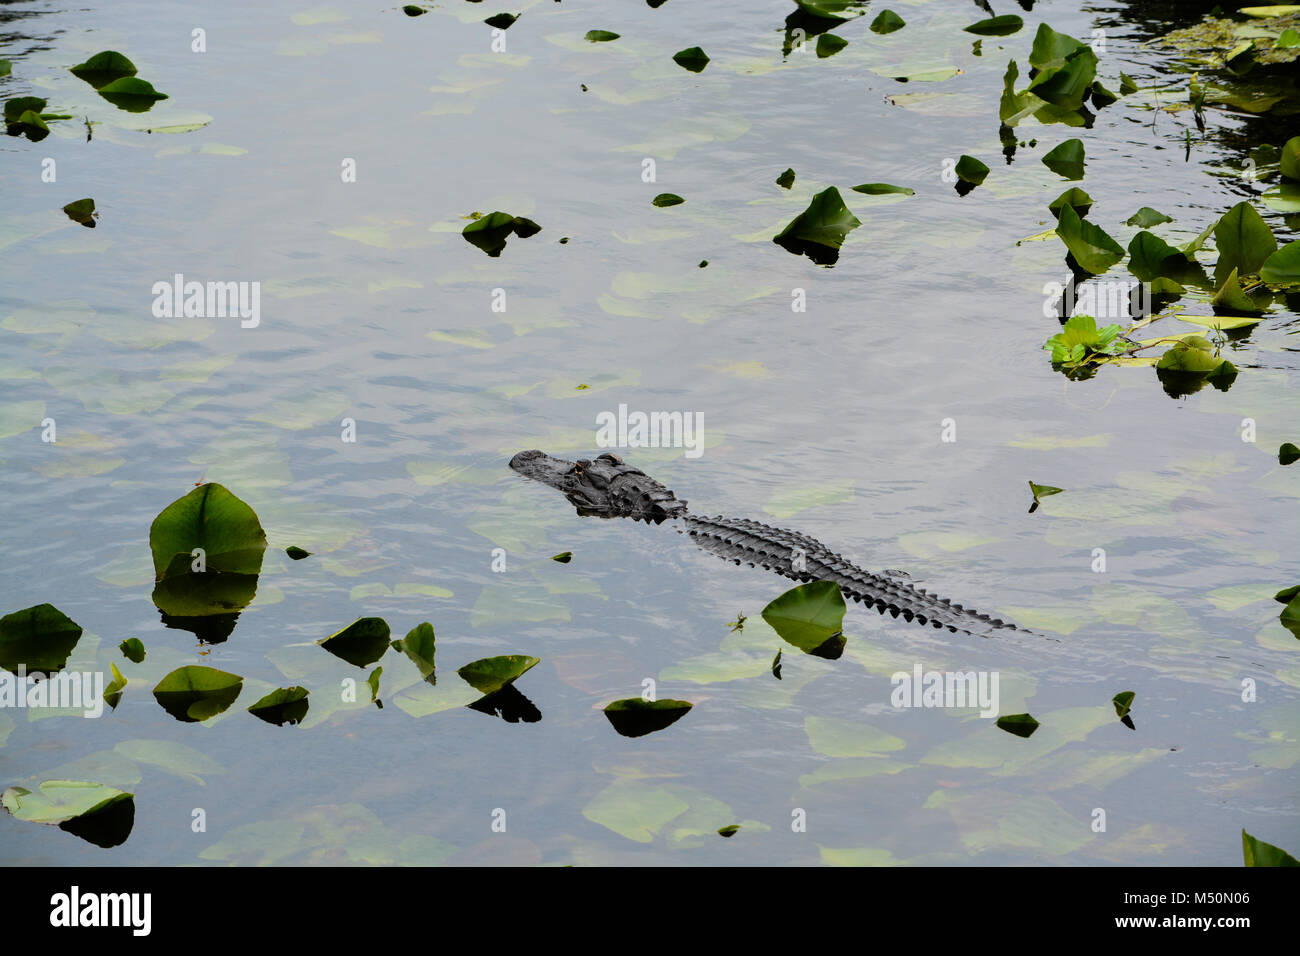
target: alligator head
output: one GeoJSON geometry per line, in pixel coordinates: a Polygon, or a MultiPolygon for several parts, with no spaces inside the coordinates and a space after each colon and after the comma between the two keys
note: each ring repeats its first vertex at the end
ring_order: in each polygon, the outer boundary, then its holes
{"type": "Polygon", "coordinates": [[[626,517],[658,524],[664,520],[684,515],[687,511],[686,502],[680,500],[664,485],[609,452],[590,460],[582,459],[572,462],[550,456],[538,450],[527,450],[516,454],[509,462],[511,469],[526,477],[537,480],[558,490],[574,505],[579,515],[605,517],[626,517]]]}

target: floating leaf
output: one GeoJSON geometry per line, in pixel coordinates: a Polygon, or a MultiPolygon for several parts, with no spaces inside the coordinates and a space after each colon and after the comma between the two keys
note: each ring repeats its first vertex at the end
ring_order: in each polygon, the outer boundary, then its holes
{"type": "Polygon", "coordinates": [[[126,639],[119,644],[119,649],[128,660],[138,664],[144,662],[146,655],[146,650],[144,645],[140,639],[134,637],[126,639]]]}
{"type": "Polygon", "coordinates": [[[297,685],[286,688],[279,688],[266,695],[247,708],[250,713],[264,721],[281,726],[285,724],[296,725],[302,721],[309,709],[309,690],[297,685]]]}
{"type": "Polygon", "coordinates": [[[571,551],[565,551],[552,556],[551,560],[561,563],[570,563],[572,559],[573,555],[571,551]]]}
{"type": "Polygon", "coordinates": [[[964,28],[964,31],[981,36],[1006,36],[1014,34],[1023,28],[1023,19],[1017,15],[1000,15],[978,21],[964,28]]]}
{"type": "Polygon", "coordinates": [[[423,622],[414,628],[401,640],[394,642],[393,648],[403,653],[416,665],[422,679],[431,684],[436,684],[435,665],[436,639],[434,628],[429,622],[423,622]]]}
{"type": "Polygon", "coordinates": [[[1049,209],[1054,217],[1059,219],[1061,206],[1070,205],[1080,218],[1085,218],[1092,206],[1094,200],[1087,192],[1077,187],[1070,187],[1049,204],[1049,209]]]}
{"type": "Polygon", "coordinates": [[[814,262],[820,265],[833,264],[838,258],[839,250],[849,232],[861,225],[861,221],[847,208],[838,190],[832,186],[814,196],[806,210],[797,216],[774,238],[774,242],[796,255],[806,254],[814,262]]]}
{"type": "Polygon", "coordinates": [[[1293,443],[1288,442],[1280,444],[1278,455],[1279,463],[1284,466],[1289,465],[1300,459],[1300,449],[1293,443]]]}
{"type": "Polygon", "coordinates": [[[368,617],[359,619],[340,631],[316,642],[334,655],[358,667],[366,667],[378,660],[388,648],[391,631],[384,618],[368,617]]]}
{"type": "Polygon", "coordinates": [[[1151,232],[1144,230],[1137,233],[1130,242],[1128,250],[1130,258],[1129,271],[1141,281],[1152,281],[1159,278],[1166,278],[1181,282],[1193,278],[1198,268],[1185,254],[1151,232]]]}
{"type": "Polygon", "coordinates": [[[296,561],[301,560],[311,555],[311,553],[297,546],[291,546],[285,549],[285,553],[292,559],[296,561]]]}
{"type": "Polygon", "coordinates": [[[1027,712],[1022,714],[1001,716],[996,721],[996,726],[1007,732],[1023,738],[1029,738],[1037,729],[1040,723],[1027,712]]]}
{"type": "Polygon", "coordinates": [[[168,99],[167,95],[158,91],[148,82],[135,77],[123,77],[98,88],[97,93],[118,108],[130,112],[146,112],[158,101],[168,99]]]}
{"type": "Polygon", "coordinates": [[[615,40],[619,38],[620,34],[615,33],[603,30],[590,30],[585,36],[586,41],[594,43],[599,42],[607,42],[615,40]]]}
{"type": "Polygon", "coordinates": [[[989,167],[977,158],[963,154],[955,164],[954,171],[960,180],[973,186],[977,186],[983,183],[990,172],[989,167]]]}
{"type": "Polygon", "coordinates": [[[1300,285],[1300,241],[1291,241],[1267,257],[1259,269],[1260,278],[1267,283],[1278,286],[1291,286],[1300,285]]]}
{"type": "Polygon", "coordinates": [[[1280,150],[1279,167],[1282,176],[1292,180],[1300,181],[1300,135],[1288,140],[1280,150]]]}
{"type": "Polygon", "coordinates": [[[1038,28],[1029,57],[1029,64],[1041,71],[1063,67],[1068,57],[1085,46],[1082,42],[1066,34],[1059,33],[1043,22],[1038,28]]]}
{"type": "Polygon", "coordinates": [[[402,11],[409,17],[415,17],[420,16],[428,12],[425,8],[412,4],[407,4],[402,6],[402,11]]]}
{"type": "Polygon", "coordinates": [[[235,701],[242,689],[243,677],[212,668],[195,665],[187,665],[172,671],[155,686],[153,693],[158,702],[170,715],[183,722],[195,722],[205,720],[223,712],[235,701]]]}
{"type": "Polygon", "coordinates": [[[901,29],[907,24],[897,13],[887,9],[880,12],[872,21],[869,28],[875,33],[885,35],[901,29]]]}
{"type": "Polygon", "coordinates": [[[672,56],[673,61],[683,68],[694,73],[701,73],[711,60],[699,46],[683,49],[672,56]]]}
{"type": "Polygon", "coordinates": [[[496,211],[488,215],[478,217],[462,230],[462,236],[469,242],[479,248],[492,257],[498,257],[506,245],[506,240],[512,233],[522,238],[528,238],[541,230],[540,226],[531,220],[521,217],[516,217],[502,211],[496,211]]]}
{"type": "Polygon", "coordinates": [[[1038,484],[1032,481],[1028,481],[1034,500],[1037,502],[1043,497],[1054,495],[1062,493],[1064,489],[1052,486],[1038,484]]]}
{"type": "Polygon", "coordinates": [[[367,683],[371,690],[372,696],[371,700],[382,708],[382,702],[379,701],[378,697],[381,677],[383,672],[383,666],[378,666],[367,676],[367,683]]]}
{"type": "Polygon", "coordinates": [[[722,827],[717,830],[717,833],[724,838],[730,838],[741,829],[741,824],[731,824],[722,827]]]}
{"type": "Polygon", "coordinates": [[[783,651],[779,648],[776,655],[771,665],[771,672],[777,680],[782,680],[782,665],[781,660],[783,651]]]}
{"type": "Polygon", "coordinates": [[[1069,54],[1062,66],[1041,71],[1030,84],[1027,91],[1048,103],[1061,109],[1073,111],[1081,108],[1092,87],[1096,76],[1097,55],[1090,47],[1082,46],[1069,54]]]}
{"type": "Polygon", "coordinates": [[[487,18],[483,22],[492,27],[503,30],[507,29],[518,19],[518,15],[506,13],[500,13],[487,18]]]}
{"type": "Polygon", "coordinates": [[[815,49],[818,58],[826,58],[834,55],[847,46],[849,41],[830,33],[825,33],[818,37],[815,49]]]}
{"type": "Polygon", "coordinates": [[[1139,88],[1134,80],[1124,72],[1120,72],[1120,89],[1121,95],[1128,95],[1137,92],[1139,88]]]}
{"type": "Polygon", "coordinates": [[[851,187],[853,191],[869,195],[880,195],[899,194],[907,196],[915,195],[915,189],[883,183],[867,183],[851,187]]]}
{"type": "Polygon", "coordinates": [[[68,657],[76,646],[83,632],[82,628],[51,604],[45,603],[11,613],[0,618],[0,667],[13,672],[21,665],[30,673],[44,673],[60,671],[66,665],[68,657]]]}
{"type": "Polygon", "coordinates": [[[97,90],[120,78],[135,76],[137,72],[135,65],[124,55],[115,51],[104,51],[91,57],[84,62],[70,68],[71,73],[89,84],[97,90]]]}
{"type": "Polygon", "coordinates": [[[1080,268],[1093,275],[1101,275],[1124,257],[1124,249],[1100,227],[1079,217],[1071,206],[1067,205],[1061,208],[1056,231],[1080,268]]]}
{"type": "Polygon", "coordinates": [[[103,694],[104,702],[108,704],[114,710],[120,701],[122,694],[128,683],[127,679],[122,675],[115,663],[110,661],[109,665],[113,680],[105,688],[103,694]]]}
{"type": "Polygon", "coordinates": [[[218,483],[205,483],[168,506],[156,517],[150,528],[150,545],[157,580],[190,572],[194,549],[202,549],[206,570],[255,575],[260,572],[266,537],[255,512],[243,501],[218,483]]]}
{"type": "Polygon", "coordinates": [[[1208,340],[1200,336],[1189,336],[1174,343],[1160,358],[1156,366],[1159,370],[1200,375],[1214,371],[1225,361],[1214,353],[1214,347],[1208,340]]]}
{"type": "Polygon", "coordinates": [[[1277,250],[1277,243],[1270,229],[1249,201],[1242,201],[1235,205],[1219,221],[1214,230],[1215,243],[1219,253],[1219,259],[1215,267],[1215,285],[1221,287],[1234,268],[1242,275],[1258,274],[1262,266],[1277,250]]]}
{"type": "Polygon", "coordinates": [[[6,59],[0,59],[0,77],[9,76],[12,71],[12,62],[6,59]]]}
{"type": "Polygon", "coordinates": [[[1144,205],[1136,213],[1126,220],[1126,225],[1135,226],[1144,229],[1160,224],[1174,221],[1173,218],[1144,205]]]}
{"type": "Polygon", "coordinates": [[[1049,169],[1068,180],[1082,180],[1085,174],[1085,152],[1082,140],[1075,138],[1064,141],[1043,156],[1042,161],[1049,169]]]}
{"type": "Polygon", "coordinates": [[[1248,867],[1281,867],[1300,866],[1300,862],[1288,853],[1277,847],[1259,840],[1250,835],[1243,828],[1242,835],[1244,865],[1248,867]]]}
{"type": "Polygon", "coordinates": [[[106,848],[119,845],[129,836],[134,818],[133,794],[101,784],[87,781],[51,780],[40,783],[36,792],[17,786],[6,789],[0,797],[0,802],[10,814],[23,821],[57,826],[98,846],[106,848]]]}
{"type": "Polygon", "coordinates": [[[768,604],[762,611],[762,617],[782,638],[807,653],[815,653],[830,643],[842,646],[842,626],[846,606],[838,585],[833,580],[821,580],[798,586],[787,591],[768,604]]]}
{"type": "Polygon", "coordinates": [[[1129,715],[1132,703],[1135,698],[1135,692],[1131,691],[1125,691],[1117,694],[1112,698],[1112,703],[1116,711],[1117,716],[1121,719],[1129,715]]]}
{"type": "Polygon", "coordinates": [[[688,701],[668,699],[649,701],[637,697],[612,701],[603,711],[617,733],[626,737],[639,737],[665,729],[685,715],[694,706],[688,701]]]}
{"type": "Polygon", "coordinates": [[[788,190],[793,186],[796,178],[796,174],[793,168],[787,168],[784,172],[779,175],[775,181],[778,186],[788,190]]]}
{"type": "Polygon", "coordinates": [[[865,0],[794,0],[800,11],[814,17],[831,20],[840,21],[861,15],[861,8],[865,0]]]}
{"type": "Polygon", "coordinates": [[[466,665],[458,670],[458,674],[475,689],[486,695],[492,694],[511,684],[539,662],[539,658],[523,655],[503,655],[477,660],[466,665]]]}
{"type": "Polygon", "coordinates": [[[652,199],[652,204],[657,207],[669,207],[684,203],[685,201],[682,197],[671,193],[661,193],[652,199]]]}
{"type": "Polygon", "coordinates": [[[98,215],[95,210],[95,203],[93,198],[85,198],[68,204],[61,208],[71,220],[89,228],[96,228],[96,220],[98,215]]]}

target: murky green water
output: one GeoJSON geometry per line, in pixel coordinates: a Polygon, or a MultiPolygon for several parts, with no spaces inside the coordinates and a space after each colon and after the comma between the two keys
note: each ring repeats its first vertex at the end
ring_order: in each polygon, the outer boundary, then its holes
{"type": "MultiPolygon", "coordinates": [[[[1121,69],[1143,86],[1185,83],[1171,51],[1143,45],[1170,22],[1161,6],[1034,4],[1022,32],[971,48],[975,5],[895,2],[908,27],[880,37],[857,20],[833,31],[851,42],[832,57],[780,52],[790,2],[619,4],[529,2],[494,53],[488,5],[446,1],[421,18],[365,4],[226,4],[207,10],[123,1],[91,10],[6,2],[4,98],[32,93],[77,119],[52,123],[48,139],[0,141],[0,613],[50,601],[87,630],[68,667],[107,672],[111,660],[131,679],[120,705],[100,718],[0,709],[0,779],[6,787],[71,777],[135,792],[133,834],[113,850],[3,816],[5,864],[424,863],[1240,864],[1241,830],[1295,851],[1299,650],[1271,595],[1296,583],[1297,472],[1277,465],[1278,444],[1296,439],[1294,312],[1281,302],[1225,351],[1241,371],[1232,388],[1170,398],[1152,368],[1105,368],[1091,381],[1068,382],[1047,360],[1043,285],[1068,278],[1059,240],[1021,241],[1052,226],[1046,204],[1068,186],[1039,159],[1070,136],[1084,139],[1093,218],[1127,246],[1126,218],[1145,204],[1174,218],[1159,234],[1180,243],[1277,180],[1239,175],[1250,149],[1298,134],[1295,117],[1209,109],[1203,138],[1188,111],[1155,112],[1145,91],[1100,110],[1091,130],[1022,123],[1014,162],[1004,160],[996,116],[1007,59],[1024,59],[1040,21],[1082,39],[1105,29],[1100,74],[1113,89],[1121,69]],[[790,582],[700,553],[671,527],[578,518],[557,493],[509,473],[505,461],[525,447],[573,457],[594,455],[596,414],[619,407],[702,414],[706,450],[632,449],[622,453],[704,513],[756,518],[811,533],[866,567],[906,568],[930,589],[1061,638],[1041,645],[941,634],[850,606],[845,656],[829,662],[785,646],[781,682],[769,670],[782,641],[758,615],[790,582]],[[254,601],[227,641],[209,646],[162,624],[151,600],[150,522],[200,480],[223,484],[255,508],[271,542],[254,601]],[[364,615],[385,617],[397,638],[426,619],[437,629],[437,691],[398,653],[384,655],[380,707],[341,701],[340,681],[367,674],[310,644],[364,615]],[[1000,672],[1002,713],[1031,712],[1042,724],[1030,740],[1004,733],[971,710],[894,709],[889,676],[924,669],[1000,672]],[[261,282],[261,320],[153,317],[151,287],[180,273],[194,280],[261,282]],[[201,724],[175,722],[149,693],[164,673],[196,662],[244,676],[245,692],[226,714],[201,724]],[[472,710],[455,669],[476,658],[516,652],[542,659],[518,684],[542,720],[512,723],[472,710]],[[831,269],[787,253],[770,239],[832,183],[861,221],[831,269]],[[167,98],[145,114],[116,110],[66,69],[105,49],[122,50],[167,98]],[[696,707],[668,730],[635,740],[618,736],[598,709],[647,682],[696,707]],[[458,236],[470,212],[533,218],[543,229],[491,258],[458,236]],[[272,727],[244,712],[259,695],[293,683],[311,688],[311,711],[301,727],[272,727]],[[990,165],[989,180],[962,198],[943,177],[944,163],[965,153],[990,165]],[[68,220],[60,207],[89,195],[101,215],[93,232],[68,220]],[[861,196],[847,188],[875,181],[911,186],[910,198],[861,196]],[[712,59],[699,75],[676,66],[670,55],[699,44],[712,59]],[[1027,479],[1067,489],[1028,515],[1027,479]],[[1135,732],[1117,722],[1111,696],[1133,690],[1135,732]],[[125,662],[116,645],[134,635],[149,648],[144,664],[125,662]],[[947,67],[963,71],[941,83],[892,79],[947,67]],[[663,191],[687,198],[671,209],[650,204],[663,191]],[[592,28],[620,33],[614,42],[585,42],[592,28]]],[[[1296,237],[1281,213],[1255,203],[1281,242],[1296,237]]]]}

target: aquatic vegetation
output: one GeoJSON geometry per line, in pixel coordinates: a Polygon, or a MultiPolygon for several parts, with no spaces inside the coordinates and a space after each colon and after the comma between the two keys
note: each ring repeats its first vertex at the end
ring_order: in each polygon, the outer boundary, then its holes
{"type": "Polygon", "coordinates": [[[462,235],[467,241],[481,249],[492,258],[499,257],[505,247],[508,237],[513,234],[521,238],[528,238],[541,231],[541,227],[535,222],[524,217],[513,216],[506,212],[496,211],[487,215],[475,214],[472,221],[462,229],[462,235]]]}
{"type": "Polygon", "coordinates": [[[146,657],[146,650],[144,644],[137,638],[128,638],[121,642],[119,648],[125,657],[134,663],[142,663],[146,657]]]}
{"type": "Polygon", "coordinates": [[[685,202],[684,198],[678,195],[670,193],[661,193],[654,197],[651,204],[661,208],[679,205],[685,202]]]}
{"type": "Polygon", "coordinates": [[[1024,738],[1030,737],[1036,732],[1040,725],[1038,721],[1031,715],[1027,713],[1004,715],[997,718],[995,723],[998,728],[1016,736],[1024,738]]]}
{"type": "Polygon", "coordinates": [[[842,653],[845,642],[842,631],[846,607],[843,596],[837,584],[832,581],[816,581],[790,589],[771,601],[761,612],[762,618],[785,640],[806,653],[834,659],[842,653]]]}
{"type": "Polygon", "coordinates": [[[339,631],[316,642],[332,654],[358,667],[366,667],[376,662],[390,646],[390,626],[381,618],[368,617],[361,618],[339,631]]]}
{"type": "Polygon", "coordinates": [[[294,725],[300,723],[309,710],[309,690],[297,685],[286,688],[279,688],[262,697],[247,708],[248,712],[266,722],[281,725],[287,724],[294,725]]]}
{"type": "Polygon", "coordinates": [[[77,200],[62,207],[64,212],[71,220],[89,228],[95,228],[97,224],[98,214],[95,209],[95,201],[91,198],[77,200]]]}
{"type": "Polygon", "coordinates": [[[711,60],[700,47],[696,46],[680,50],[672,56],[673,61],[683,68],[694,73],[701,73],[711,60]]]}
{"type": "Polygon", "coordinates": [[[603,708],[603,712],[617,733],[625,737],[640,737],[663,730],[683,717],[694,705],[685,700],[663,699],[650,701],[639,698],[614,700],[603,708]]]}
{"type": "Polygon", "coordinates": [[[861,221],[846,206],[838,189],[832,186],[814,196],[806,210],[798,215],[772,240],[794,255],[806,255],[817,265],[833,265],[838,259],[840,248],[849,233],[861,225],[861,221]]]}
{"type": "Polygon", "coordinates": [[[463,666],[456,672],[470,685],[485,695],[491,695],[510,685],[539,662],[539,658],[523,655],[506,655],[479,659],[463,666]]]}
{"type": "Polygon", "coordinates": [[[154,687],[153,694],[160,706],[179,721],[186,722],[200,722],[222,713],[238,698],[243,686],[243,677],[217,669],[196,665],[186,665],[170,672],[154,687]]]}
{"type": "Polygon", "coordinates": [[[1244,866],[1251,867],[1300,866],[1300,861],[1280,848],[1257,839],[1249,834],[1243,828],[1242,835],[1244,866]]]}
{"type": "Polygon", "coordinates": [[[886,9],[881,11],[872,21],[869,28],[875,33],[885,35],[892,33],[903,28],[906,24],[902,17],[891,10],[886,9]]]}

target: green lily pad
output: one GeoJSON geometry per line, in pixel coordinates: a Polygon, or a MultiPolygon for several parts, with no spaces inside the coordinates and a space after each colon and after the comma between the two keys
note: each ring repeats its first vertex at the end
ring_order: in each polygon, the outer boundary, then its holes
{"type": "Polygon", "coordinates": [[[112,679],[104,689],[103,696],[104,702],[108,704],[111,709],[115,709],[120,701],[122,694],[128,683],[127,679],[123,676],[113,661],[109,662],[112,679]]]}
{"type": "Polygon", "coordinates": [[[1112,700],[1113,705],[1119,718],[1123,718],[1129,714],[1133,700],[1135,699],[1135,692],[1131,691],[1124,691],[1115,695],[1112,700]]]}
{"type": "Polygon", "coordinates": [[[741,824],[731,824],[719,828],[716,832],[721,836],[725,838],[730,838],[741,829],[741,824]]]}
{"type": "Polygon", "coordinates": [[[1279,168],[1282,175],[1288,179],[1300,181],[1300,135],[1288,140],[1281,149],[1279,159],[1279,168]]]}
{"type": "Polygon", "coordinates": [[[1259,198],[1269,208],[1282,213],[1300,213],[1300,183],[1288,181],[1284,181],[1266,190],[1259,198]]]}
{"type": "Polygon", "coordinates": [[[1278,286],[1291,286],[1300,285],[1300,241],[1291,241],[1268,256],[1259,269],[1260,278],[1267,283],[1278,286]]]}
{"type": "Polygon", "coordinates": [[[793,0],[801,12],[813,17],[830,20],[841,21],[861,15],[865,0],[793,0]]]}
{"type": "Polygon", "coordinates": [[[807,209],[792,220],[773,241],[793,254],[806,255],[818,265],[829,265],[838,260],[839,250],[849,232],[861,225],[861,221],[847,208],[838,190],[832,186],[814,196],[807,209]]]}
{"type": "Polygon", "coordinates": [[[380,685],[380,681],[383,671],[383,666],[378,666],[367,676],[367,683],[371,690],[372,695],[371,700],[382,708],[382,703],[378,698],[380,685]]]}
{"type": "Polygon", "coordinates": [[[574,554],[570,551],[565,551],[552,556],[551,560],[561,563],[570,563],[574,554]]]}
{"type": "MultiPolygon", "coordinates": [[[[28,109],[16,113],[12,118],[6,114],[6,132],[10,135],[23,135],[33,142],[38,142],[49,136],[49,129],[45,120],[37,110],[28,109]]],[[[7,112],[11,103],[16,102],[11,100],[6,103],[7,112]]],[[[19,100],[35,99],[23,97],[19,100]]]]}
{"type": "Polygon", "coordinates": [[[1156,365],[1156,369],[1174,372],[1201,375],[1217,370],[1225,360],[1215,354],[1213,344],[1201,336],[1190,336],[1175,343],[1161,356],[1156,365]]]}
{"type": "Polygon", "coordinates": [[[501,13],[486,18],[483,22],[492,27],[503,30],[507,29],[518,19],[518,15],[506,13],[501,13]]]}
{"type": "Polygon", "coordinates": [[[496,211],[471,222],[462,230],[462,236],[469,242],[482,250],[491,257],[498,257],[506,245],[506,241],[512,233],[521,238],[528,238],[541,230],[539,224],[523,217],[516,217],[501,211],[496,211]]]}
{"type": "Polygon", "coordinates": [[[997,727],[1011,734],[1024,738],[1032,736],[1039,726],[1039,722],[1028,713],[1001,716],[996,721],[997,727]]]}
{"type": "Polygon", "coordinates": [[[1262,266],[1277,250],[1277,242],[1271,230],[1249,201],[1242,201],[1234,206],[1220,219],[1213,232],[1219,255],[1215,268],[1215,285],[1221,287],[1234,268],[1242,275],[1259,275],[1262,266]]]}
{"type": "Polygon", "coordinates": [[[1065,65],[1068,57],[1085,46],[1082,42],[1066,34],[1057,32],[1045,23],[1041,23],[1038,28],[1029,57],[1029,64],[1041,71],[1059,68],[1065,65]]]}
{"type": "Polygon", "coordinates": [[[1134,235],[1128,249],[1130,258],[1129,271],[1141,281],[1152,281],[1163,278],[1181,282],[1193,278],[1199,269],[1184,253],[1149,231],[1143,230],[1134,235]]]}
{"type": "Polygon", "coordinates": [[[70,68],[71,73],[89,84],[97,90],[118,79],[135,76],[138,71],[134,64],[123,54],[112,50],[99,53],[91,57],[84,62],[70,68]]]}
{"type": "Polygon", "coordinates": [[[1081,219],[1070,205],[1066,205],[1061,208],[1056,231],[1080,268],[1093,275],[1100,275],[1124,258],[1124,249],[1102,229],[1089,221],[1081,219]]]}
{"type": "Polygon", "coordinates": [[[711,60],[700,47],[696,46],[681,50],[672,56],[673,61],[683,68],[694,73],[699,73],[703,71],[711,60]]]}
{"type": "Polygon", "coordinates": [[[403,639],[393,642],[394,649],[404,653],[416,666],[422,678],[430,684],[436,684],[435,667],[436,636],[433,626],[428,622],[423,622],[411,630],[403,639]]]}
{"type": "Polygon", "coordinates": [[[429,11],[422,7],[412,4],[407,4],[402,6],[402,11],[409,17],[415,17],[423,15],[429,11]]]}
{"type": "Polygon", "coordinates": [[[789,190],[793,185],[796,178],[796,174],[793,168],[788,168],[778,176],[775,182],[780,187],[789,190]]]}
{"type": "Polygon", "coordinates": [[[71,821],[105,812],[118,804],[133,800],[133,794],[105,785],[87,781],[51,780],[42,782],[35,792],[17,786],[6,789],[0,799],[5,809],[16,818],[28,822],[52,825],[62,825],[71,821]]]}
{"type": "Polygon", "coordinates": [[[141,663],[145,660],[146,654],[146,650],[144,644],[137,638],[128,638],[121,642],[119,649],[127,659],[135,663],[141,663]]]}
{"type": "Polygon", "coordinates": [[[238,697],[243,685],[243,677],[213,668],[195,665],[187,665],[170,672],[155,686],[153,693],[157,701],[170,715],[183,722],[198,722],[224,712],[238,697]]]}
{"type": "Polygon", "coordinates": [[[629,698],[613,701],[602,710],[616,731],[624,737],[639,737],[665,729],[685,715],[694,706],[689,701],[667,699],[648,701],[641,698],[629,698]]]}
{"type": "Polygon", "coordinates": [[[1006,36],[1014,34],[1023,28],[1024,23],[1022,18],[1017,15],[1000,15],[978,21],[962,29],[966,32],[981,36],[1006,36]]]}
{"type": "Polygon", "coordinates": [[[815,49],[818,58],[827,58],[837,53],[847,46],[849,42],[841,37],[826,32],[818,37],[815,49]]]}
{"type": "Polygon", "coordinates": [[[1049,169],[1068,180],[1082,180],[1085,174],[1085,152],[1082,140],[1075,138],[1064,141],[1043,156],[1042,161],[1049,169]]]}
{"type": "Polygon", "coordinates": [[[787,591],[768,604],[763,610],[761,616],[783,639],[807,653],[813,653],[835,639],[841,637],[846,606],[838,584],[830,580],[821,580],[798,586],[787,591]]]}
{"type": "Polygon", "coordinates": [[[219,483],[205,483],[169,505],[155,519],[150,528],[150,545],[157,580],[191,572],[194,549],[202,549],[207,572],[228,572],[254,575],[259,574],[267,538],[253,509],[219,483]]]}
{"type": "Polygon", "coordinates": [[[1037,484],[1031,480],[1028,481],[1033,497],[1036,502],[1045,497],[1062,493],[1064,489],[1052,486],[1037,484]]]}
{"type": "Polygon", "coordinates": [[[955,165],[954,170],[960,181],[977,187],[984,182],[990,171],[986,164],[974,157],[962,154],[955,165]]]}
{"type": "Polygon", "coordinates": [[[1150,207],[1143,206],[1133,215],[1126,220],[1126,225],[1135,226],[1144,229],[1160,224],[1174,221],[1172,218],[1150,207]]]}
{"type": "Polygon", "coordinates": [[[675,194],[669,193],[660,193],[652,201],[653,205],[660,208],[673,206],[681,204],[685,202],[683,198],[675,194]]]}
{"type": "Polygon", "coordinates": [[[873,33],[886,35],[901,29],[906,25],[905,21],[893,11],[887,9],[880,12],[873,20],[869,27],[873,33]]]}
{"type": "Polygon", "coordinates": [[[45,603],[11,613],[0,618],[0,667],[14,673],[21,664],[28,673],[47,673],[61,670],[80,639],[83,629],[51,604],[45,603]]]}
{"type": "Polygon", "coordinates": [[[89,228],[96,228],[96,220],[98,215],[95,210],[95,203],[93,198],[84,198],[65,205],[62,209],[71,220],[89,228]]]}
{"type": "Polygon", "coordinates": [[[6,59],[0,59],[0,77],[10,76],[12,72],[12,62],[6,59]]]}
{"type": "Polygon", "coordinates": [[[1300,449],[1293,443],[1288,442],[1280,444],[1278,455],[1279,463],[1284,466],[1289,465],[1300,459],[1300,449]]]}
{"type": "Polygon", "coordinates": [[[1090,47],[1082,46],[1068,54],[1063,65],[1053,68],[1043,69],[1030,84],[1027,91],[1049,104],[1063,110],[1075,111],[1082,107],[1091,90],[1096,77],[1097,55],[1090,47]]]}
{"type": "Polygon", "coordinates": [[[247,708],[248,712],[262,720],[280,726],[285,724],[296,725],[302,721],[309,709],[309,690],[297,685],[286,688],[279,688],[264,696],[247,708]]]}
{"type": "Polygon", "coordinates": [[[1087,192],[1077,187],[1071,187],[1051,202],[1048,207],[1054,217],[1059,219],[1061,206],[1070,205],[1080,218],[1085,218],[1092,206],[1094,200],[1087,192]]]}
{"type": "Polygon", "coordinates": [[[589,42],[595,43],[598,42],[607,42],[619,39],[621,34],[603,30],[590,30],[585,35],[585,39],[589,42]]]}
{"type": "Polygon", "coordinates": [[[301,560],[311,555],[311,553],[297,546],[291,546],[285,549],[285,553],[293,560],[301,560]]]}
{"type": "Polygon", "coordinates": [[[1300,866],[1300,861],[1285,851],[1275,846],[1256,839],[1243,829],[1242,834],[1244,865],[1248,867],[1281,867],[1300,866]]]}
{"type": "Polygon", "coordinates": [[[376,616],[359,619],[338,632],[315,642],[334,655],[358,667],[367,667],[379,659],[389,647],[391,631],[386,621],[376,616]]]}
{"type": "Polygon", "coordinates": [[[473,687],[485,695],[493,694],[512,683],[539,662],[539,658],[523,655],[503,655],[477,660],[466,665],[458,670],[458,674],[473,687]]]}
{"type": "Polygon", "coordinates": [[[853,191],[868,195],[882,195],[897,194],[911,196],[915,194],[915,189],[883,183],[867,183],[851,187],[853,191]]]}
{"type": "Polygon", "coordinates": [[[147,81],[132,76],[117,79],[97,89],[97,94],[118,108],[128,112],[139,113],[149,111],[157,101],[168,99],[167,95],[158,91],[147,81]]]}
{"type": "Polygon", "coordinates": [[[5,101],[3,111],[4,120],[7,125],[17,123],[22,115],[29,112],[40,114],[45,108],[47,101],[42,98],[29,96],[13,97],[5,101]]]}

